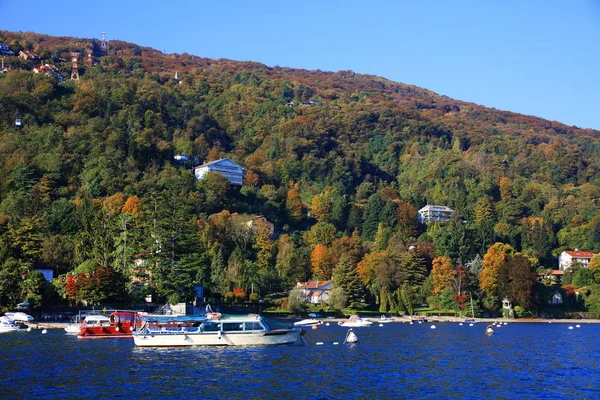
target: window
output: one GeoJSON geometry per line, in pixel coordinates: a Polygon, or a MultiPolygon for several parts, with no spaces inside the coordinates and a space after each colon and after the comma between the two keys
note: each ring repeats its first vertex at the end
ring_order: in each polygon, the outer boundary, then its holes
{"type": "Polygon", "coordinates": [[[245,331],[262,331],[263,329],[259,322],[246,322],[245,325],[245,331]]]}
{"type": "Polygon", "coordinates": [[[223,331],[227,332],[238,331],[243,331],[244,329],[244,325],[243,323],[235,322],[231,322],[227,323],[223,323],[223,331]]]}

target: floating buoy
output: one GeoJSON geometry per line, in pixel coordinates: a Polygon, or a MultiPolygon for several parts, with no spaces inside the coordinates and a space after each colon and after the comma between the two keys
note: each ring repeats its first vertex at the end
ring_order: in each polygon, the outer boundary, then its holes
{"type": "Polygon", "coordinates": [[[411,320],[410,324],[412,325],[413,323],[411,320]]]}
{"type": "Polygon", "coordinates": [[[473,323],[470,323],[469,326],[472,326],[470,327],[474,326],[473,323]]]}
{"type": "Polygon", "coordinates": [[[572,330],[573,328],[574,330],[573,326],[569,326],[568,329],[572,330]]]}
{"type": "Polygon", "coordinates": [[[431,328],[432,329],[436,329],[436,326],[435,325],[431,325],[430,329],[431,328]]]}
{"type": "Polygon", "coordinates": [[[507,325],[507,322],[504,322],[503,325],[507,325]]]}
{"type": "Polygon", "coordinates": [[[314,344],[319,345],[323,345],[323,342],[317,342],[314,344]]]}
{"type": "Polygon", "coordinates": [[[340,343],[338,342],[333,342],[333,345],[337,345],[340,343]]]}
{"type": "Polygon", "coordinates": [[[551,321],[547,322],[550,324],[553,322],[551,321]]]}
{"type": "Polygon", "coordinates": [[[47,329],[44,329],[40,332],[43,334],[47,334],[47,329]]]}
{"type": "Polygon", "coordinates": [[[580,325],[578,324],[577,323],[576,328],[580,328],[580,325]]]}
{"type": "Polygon", "coordinates": [[[27,332],[31,332],[32,330],[31,326],[30,328],[29,326],[27,329],[27,332]]]}
{"type": "Polygon", "coordinates": [[[383,327],[383,324],[381,323],[380,322],[379,327],[383,327]]]}
{"type": "Polygon", "coordinates": [[[352,343],[350,344],[356,343],[358,342],[358,338],[354,332],[352,328],[350,328],[347,333],[345,338],[344,343],[352,343]]]}
{"type": "Polygon", "coordinates": [[[459,323],[459,326],[463,326],[463,323],[459,323]]]}
{"type": "Polygon", "coordinates": [[[330,326],[330,325],[329,321],[327,324],[326,322],[326,326],[330,326]]]}

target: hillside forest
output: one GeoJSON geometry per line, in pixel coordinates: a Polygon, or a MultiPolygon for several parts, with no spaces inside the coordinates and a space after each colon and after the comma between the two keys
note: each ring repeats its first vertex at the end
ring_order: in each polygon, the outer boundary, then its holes
{"type": "Polygon", "coordinates": [[[558,291],[566,307],[600,314],[600,260],[594,257],[589,267],[575,265],[558,281],[551,271],[558,269],[557,256],[564,250],[600,251],[600,142],[598,132],[455,100],[420,88],[350,71],[311,71],[228,60],[213,60],[186,54],[170,54],[112,39],[104,52],[98,40],[0,31],[0,42],[8,44],[15,55],[4,57],[5,72],[0,77],[0,307],[6,310],[27,299],[38,311],[56,305],[141,303],[150,294],[156,303],[192,301],[200,284],[208,301],[267,302],[307,280],[334,280],[328,308],[412,313],[414,305],[426,304],[437,310],[497,312],[504,297],[510,297],[518,316],[536,315],[558,291]],[[217,172],[197,181],[193,166],[227,157],[246,169],[243,186],[233,185],[217,172]],[[446,223],[419,223],[417,211],[427,204],[448,206],[455,212],[446,223]],[[71,51],[80,51],[79,81],[71,81],[71,51]],[[250,230],[244,222],[259,214],[274,224],[274,233],[263,223],[250,230]],[[33,69],[46,63],[56,65],[58,74],[35,73],[33,69]],[[17,57],[20,51],[34,51],[40,59],[26,60],[17,57]],[[39,270],[52,270],[55,278],[48,284],[39,270]],[[89,65],[83,56],[86,49],[94,51],[89,65]],[[175,155],[188,155],[187,162],[176,161],[175,155]]]}

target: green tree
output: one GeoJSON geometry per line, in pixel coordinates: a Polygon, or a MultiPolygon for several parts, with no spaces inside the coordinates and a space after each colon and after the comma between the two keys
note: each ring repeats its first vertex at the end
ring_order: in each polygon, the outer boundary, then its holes
{"type": "Polygon", "coordinates": [[[357,273],[356,267],[347,255],[343,255],[336,266],[333,273],[333,283],[336,288],[341,288],[346,296],[349,307],[355,309],[360,309],[365,307],[365,292],[364,287],[357,273]]]}

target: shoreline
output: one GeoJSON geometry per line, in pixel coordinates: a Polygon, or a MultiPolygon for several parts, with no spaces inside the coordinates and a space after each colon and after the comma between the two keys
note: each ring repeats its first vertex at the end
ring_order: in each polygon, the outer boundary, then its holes
{"type": "MultiPolygon", "coordinates": [[[[475,318],[475,323],[488,323],[503,322],[510,323],[538,323],[585,324],[600,324],[600,319],[553,319],[531,318],[510,319],[496,318],[475,318]]],[[[33,321],[25,324],[33,329],[61,329],[74,324],[67,322],[37,322],[33,321]]],[[[465,323],[466,318],[456,317],[426,317],[427,323],[465,323]]],[[[393,316],[394,323],[408,323],[418,320],[407,316],[399,317],[393,316]]],[[[313,318],[323,322],[337,323],[346,321],[346,318],[313,318]]],[[[371,317],[365,317],[363,318],[374,323],[379,323],[379,318],[371,317]]],[[[295,320],[302,320],[302,318],[295,318],[295,320]]]]}

